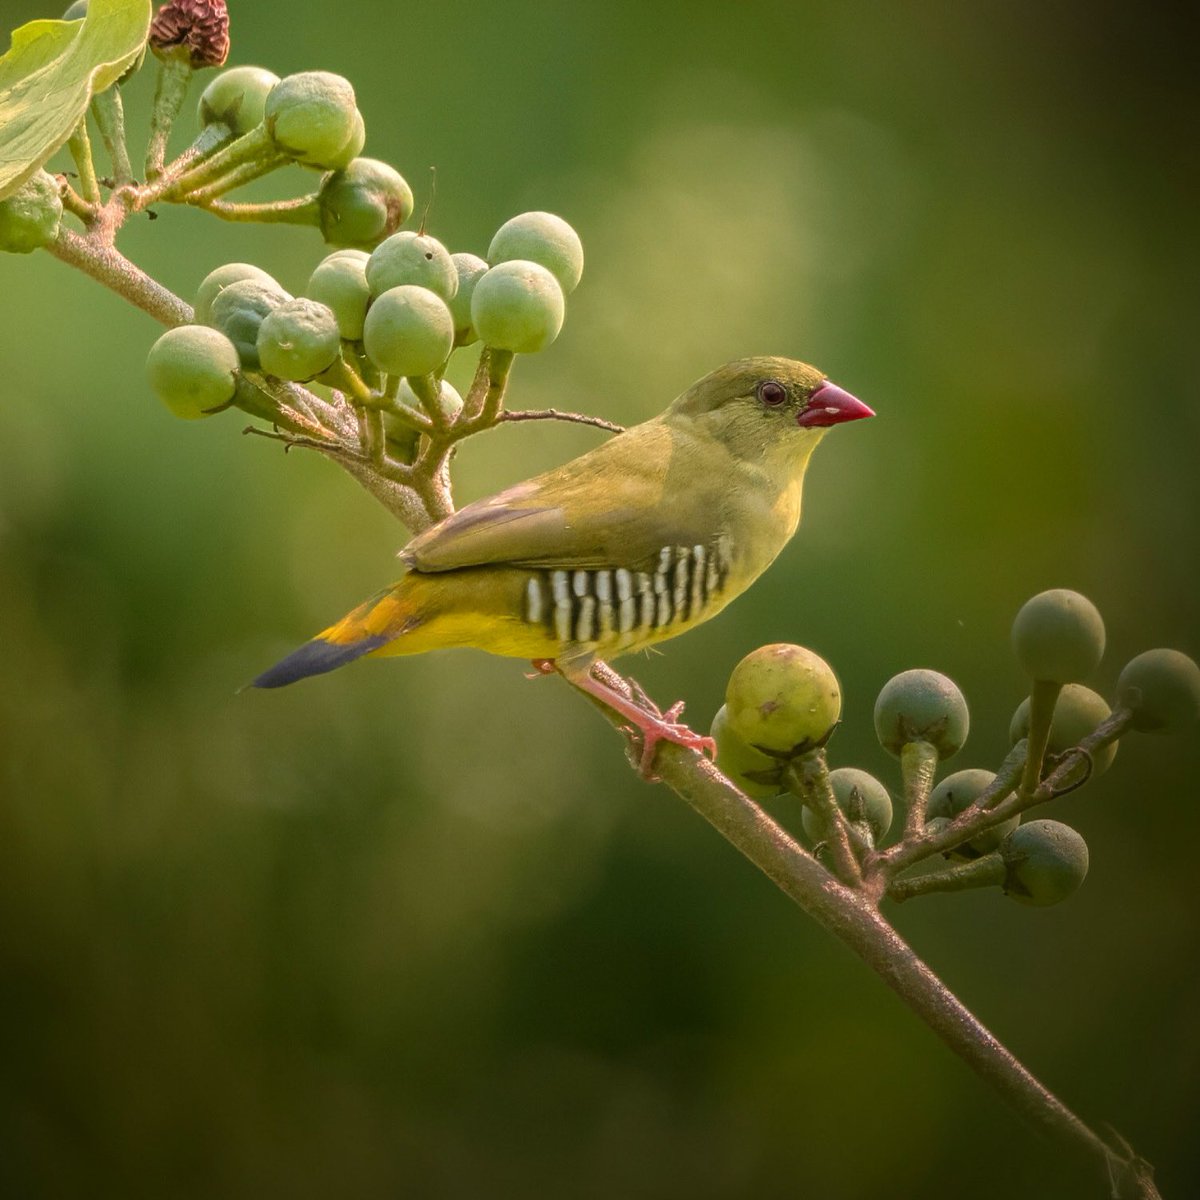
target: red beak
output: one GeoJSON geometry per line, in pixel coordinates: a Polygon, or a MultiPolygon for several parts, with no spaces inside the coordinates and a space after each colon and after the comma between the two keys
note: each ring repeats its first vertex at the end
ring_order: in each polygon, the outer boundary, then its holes
{"type": "Polygon", "coordinates": [[[803,427],[826,427],[845,422],[875,416],[874,411],[851,394],[830,382],[825,380],[811,394],[808,406],[797,416],[797,424],[803,427]]]}

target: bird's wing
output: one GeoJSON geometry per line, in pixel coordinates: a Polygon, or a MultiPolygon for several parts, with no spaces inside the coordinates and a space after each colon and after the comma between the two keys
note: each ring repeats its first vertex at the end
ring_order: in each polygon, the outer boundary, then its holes
{"type": "Polygon", "coordinates": [[[707,541],[713,533],[714,515],[705,500],[711,469],[700,469],[698,483],[695,459],[701,451],[692,438],[681,437],[664,422],[648,422],[616,437],[566,465],[505,490],[494,497],[468,505],[414,538],[399,555],[411,568],[423,572],[437,572],[490,564],[538,568],[599,568],[623,566],[636,570],[656,559],[663,546],[707,541]]]}

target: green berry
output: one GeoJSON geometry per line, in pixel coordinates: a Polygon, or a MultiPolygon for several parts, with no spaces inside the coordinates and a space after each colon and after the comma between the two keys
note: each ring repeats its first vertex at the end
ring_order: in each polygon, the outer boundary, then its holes
{"type": "Polygon", "coordinates": [[[387,290],[374,301],[366,317],[363,339],[367,355],[383,372],[405,376],[430,374],[445,362],[453,347],[453,320],[444,300],[429,289],[413,285],[404,285],[387,290]]]}
{"type": "Polygon", "coordinates": [[[343,247],[330,252],[323,261],[344,258],[348,258],[360,264],[364,269],[370,257],[369,252],[359,248],[353,248],[343,247]]]}
{"type": "Polygon", "coordinates": [[[749,745],[730,728],[727,705],[722,705],[713,719],[710,734],[717,744],[717,764],[722,772],[747,795],[756,799],[767,799],[778,795],[784,790],[782,782],[768,783],[746,778],[746,772],[779,772],[780,763],[749,745]]]}
{"type": "Polygon", "coordinates": [[[882,746],[898,758],[905,744],[920,741],[932,743],[941,759],[949,758],[964,745],[969,729],[969,714],[965,700],[957,685],[945,675],[926,669],[913,669],[892,677],[881,691],[875,705],[874,719],[877,736],[882,746]]]}
{"type": "Polygon", "coordinates": [[[398,418],[393,411],[383,410],[383,417],[387,449],[389,456],[399,462],[412,463],[415,459],[420,438],[420,432],[398,418]]]}
{"type": "Polygon", "coordinates": [[[146,364],[147,378],[156,395],[175,415],[187,419],[196,419],[205,416],[227,404],[234,398],[238,382],[239,360],[236,348],[221,332],[203,326],[188,325],[172,329],[160,336],[149,352],[146,364]]]}
{"type": "Polygon", "coordinates": [[[1079,888],[1088,872],[1089,858],[1086,842],[1077,831],[1058,821],[1042,819],[1022,824],[1004,839],[998,850],[1006,866],[1005,893],[1019,902],[1035,906],[1047,906],[1059,903],[1079,888]]]}
{"type": "Polygon", "coordinates": [[[59,186],[53,177],[40,169],[13,193],[0,201],[0,251],[16,253],[29,253],[51,243],[57,238],[63,209],[59,186]]]}
{"type": "Polygon", "coordinates": [[[326,243],[352,246],[363,245],[372,247],[394,232],[412,215],[414,195],[403,177],[387,164],[370,158],[355,158],[345,169],[329,173],[322,182],[318,195],[321,230],[326,243]]]}
{"type": "MultiPolygon", "coordinates": [[[[973,768],[959,771],[946,777],[931,792],[927,808],[927,819],[941,818],[952,819],[974,804],[995,779],[995,773],[983,769],[973,768]]],[[[987,829],[963,845],[951,850],[951,857],[972,859],[995,850],[1003,839],[1019,825],[1020,817],[1016,815],[987,829]]]]}
{"type": "MultiPolygon", "coordinates": [[[[1054,710],[1047,747],[1050,753],[1058,755],[1077,745],[1086,736],[1094,731],[1110,714],[1110,707],[1100,695],[1082,684],[1066,684],[1060,693],[1054,710]]],[[[1011,720],[1009,734],[1012,744],[1028,736],[1030,725],[1030,701],[1027,697],[1018,707],[1011,720]]],[[[1098,776],[1110,767],[1118,750],[1115,741],[1092,753],[1092,777],[1098,776]]]]}
{"type": "Polygon", "coordinates": [[[272,280],[268,283],[252,278],[232,282],[216,296],[211,305],[209,323],[212,327],[221,331],[236,347],[243,366],[256,371],[260,365],[257,347],[257,339],[260,326],[267,315],[293,298],[272,280]]]}
{"type": "Polygon", "coordinates": [[[1089,676],[1101,660],[1105,646],[1105,630],[1102,617],[1092,602],[1079,593],[1066,589],[1053,589],[1034,596],[1018,612],[1012,627],[1012,643],[1021,667],[1031,679],[1062,684],[1079,681],[1089,676]]]}
{"type": "Polygon", "coordinates": [[[733,670],[726,688],[726,706],[730,729],[750,745],[781,752],[823,744],[839,719],[841,710],[840,687],[831,667],[815,653],[802,647],[788,644],[771,644],[759,648],[743,658],[733,670]]]}
{"type": "Polygon", "coordinates": [[[256,66],[238,66],[222,71],[207,86],[201,96],[198,108],[199,123],[203,127],[218,123],[228,126],[235,135],[242,135],[263,122],[267,97],[280,80],[273,72],[256,66]]]}
{"type": "Polygon", "coordinates": [[[456,345],[461,346],[469,345],[478,340],[478,335],[472,324],[471,304],[476,285],[488,268],[487,262],[473,254],[461,252],[451,255],[459,282],[449,305],[454,320],[456,345]]]}
{"type": "MultiPolygon", "coordinates": [[[[893,817],[893,807],[891,798],[886,787],[872,775],[857,768],[843,767],[830,771],[829,780],[838,806],[851,822],[867,822],[874,840],[877,845],[890,829],[893,817]]],[[[806,804],[802,812],[802,822],[805,833],[813,844],[826,840],[828,834],[826,826],[819,814],[806,804]]]]}
{"type": "Polygon", "coordinates": [[[339,251],[323,260],[317,265],[304,290],[306,295],[331,309],[336,317],[342,339],[360,342],[370,296],[365,273],[366,253],[351,251],[339,251]]]}
{"type": "Polygon", "coordinates": [[[1167,733],[1181,732],[1194,726],[1200,717],[1200,670],[1195,661],[1177,650],[1167,649],[1153,649],[1138,655],[1125,666],[1117,681],[1116,694],[1117,704],[1133,711],[1133,728],[1137,731],[1167,733]]]}
{"type": "Polygon", "coordinates": [[[298,298],[286,302],[266,315],[259,326],[256,345],[262,370],[267,374],[289,381],[306,382],[326,371],[340,355],[341,337],[336,316],[328,306],[308,298],[298,298]]]}
{"type": "Polygon", "coordinates": [[[314,163],[324,163],[337,157],[350,143],[355,134],[358,112],[353,87],[345,78],[323,71],[299,73],[285,77],[268,94],[264,108],[264,119],[267,130],[277,146],[292,157],[314,163]]]}
{"type": "MultiPolygon", "coordinates": [[[[438,401],[438,406],[441,417],[446,423],[452,423],[463,409],[463,401],[460,394],[449,382],[441,380],[438,401]]],[[[397,395],[398,402],[409,408],[422,412],[427,410],[407,380],[403,379],[400,384],[397,395]]]]}
{"type": "Polygon", "coordinates": [[[431,236],[412,231],[403,231],[389,236],[372,251],[366,269],[366,276],[373,297],[398,286],[414,285],[431,290],[448,303],[454,296],[458,285],[458,276],[450,254],[442,243],[431,236]]]}
{"type": "Polygon", "coordinates": [[[194,318],[197,324],[210,324],[213,301],[230,284],[244,280],[255,280],[267,286],[279,288],[277,282],[266,272],[251,264],[236,262],[222,265],[208,274],[197,289],[194,301],[194,318]]]}
{"type": "Polygon", "coordinates": [[[510,219],[495,234],[488,250],[488,260],[492,265],[513,260],[523,260],[535,262],[547,269],[555,276],[565,295],[569,295],[579,283],[583,269],[583,249],[578,234],[565,220],[551,213],[534,211],[521,214],[510,219]]]}
{"type": "Polygon", "coordinates": [[[349,138],[336,154],[325,156],[311,156],[303,157],[298,160],[302,165],[329,171],[343,170],[359,156],[364,147],[366,138],[365,124],[361,114],[356,110],[354,124],[349,138]]]}
{"type": "Polygon", "coordinates": [[[565,315],[565,304],[562,290],[554,276],[545,268],[531,261],[513,260],[492,267],[477,280],[471,302],[471,317],[474,328],[487,346],[517,353],[534,353],[546,348],[554,341],[561,329],[565,315]]]}

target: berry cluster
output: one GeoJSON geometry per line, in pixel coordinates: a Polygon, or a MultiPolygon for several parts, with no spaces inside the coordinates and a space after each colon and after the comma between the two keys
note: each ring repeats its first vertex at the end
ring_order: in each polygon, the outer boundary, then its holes
{"type": "Polygon", "coordinates": [[[718,766],[749,796],[762,799],[789,792],[802,799],[802,829],[815,850],[846,883],[879,884],[896,901],[929,892],[998,885],[1012,900],[1037,907],[1057,904],[1079,888],[1089,868],[1087,843],[1075,829],[1052,819],[1021,821],[1025,810],[1080,787],[1109,768],[1125,731],[1180,732],[1200,720],[1200,666],[1177,650],[1157,649],[1136,656],[1119,673],[1112,706],[1082,683],[1098,666],[1106,644],[1103,620],[1093,604],[1077,592],[1059,589],[1035,595],[1016,615],[1012,635],[1016,657],[1031,681],[1031,693],[1018,707],[1009,726],[1012,751],[999,771],[971,767],[948,775],[932,786],[938,766],[962,749],[969,731],[969,707],[956,683],[934,670],[905,670],[884,684],[874,706],[875,731],[882,747],[900,760],[906,813],[901,840],[881,848],[893,821],[893,799],[884,783],[856,767],[827,768],[824,754],[841,716],[841,691],[833,669],[816,654],[799,646],[769,644],[751,653],[735,667],[710,731],[718,747],[718,766]],[[939,854],[954,864],[945,869],[899,878],[901,870],[939,854]]]}
{"type": "Polygon", "coordinates": [[[257,377],[293,383],[319,382],[341,389],[355,406],[383,414],[389,454],[411,462],[422,430],[452,426],[463,407],[462,398],[442,377],[453,350],[481,341],[497,373],[513,355],[539,352],[556,340],[565,318],[566,296],[578,285],[583,269],[583,247],[572,226],[547,212],[525,212],[500,226],[484,257],[453,252],[424,229],[400,229],[414,214],[414,194],[402,176],[385,162],[358,156],[364,142],[364,126],[349,82],[326,72],[307,72],[280,79],[260,67],[237,66],[223,72],[206,87],[198,107],[202,130],[221,130],[237,139],[182,175],[175,187],[214,205],[213,196],[286,159],[327,170],[314,196],[273,208],[300,222],[315,224],[335,250],[317,264],[297,298],[251,263],[219,266],[202,281],[195,297],[195,324],[171,330],[154,343],[147,363],[152,388],[173,413],[193,419],[234,405],[263,412],[257,377]]]}

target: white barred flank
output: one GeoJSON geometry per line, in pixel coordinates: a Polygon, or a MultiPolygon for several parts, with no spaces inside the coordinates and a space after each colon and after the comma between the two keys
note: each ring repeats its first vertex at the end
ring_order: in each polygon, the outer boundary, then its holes
{"type": "Polygon", "coordinates": [[[561,644],[614,643],[625,646],[668,626],[696,618],[724,588],[729,569],[729,548],[724,539],[715,545],[664,547],[659,553],[653,573],[623,569],[556,570],[536,573],[527,582],[522,617],[527,623],[546,626],[561,644]]]}

